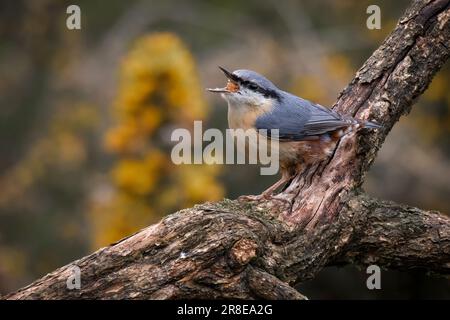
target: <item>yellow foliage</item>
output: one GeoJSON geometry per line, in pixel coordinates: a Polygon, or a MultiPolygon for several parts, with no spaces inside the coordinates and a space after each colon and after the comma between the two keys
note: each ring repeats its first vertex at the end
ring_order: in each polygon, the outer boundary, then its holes
{"type": "Polygon", "coordinates": [[[214,178],[219,172],[219,167],[215,166],[202,165],[200,166],[188,166],[183,170],[179,170],[179,175],[180,191],[182,191],[186,200],[186,205],[191,205],[203,201],[213,201],[223,197],[224,191],[223,187],[215,182],[214,178]]]}
{"type": "Polygon", "coordinates": [[[112,129],[108,131],[105,137],[105,145],[108,151],[113,151],[123,153],[130,152],[137,149],[136,145],[138,145],[139,134],[137,126],[126,125],[128,126],[120,126],[112,129]]]}
{"type": "Polygon", "coordinates": [[[33,185],[46,176],[52,175],[57,167],[65,170],[69,170],[75,168],[80,168],[87,161],[87,148],[84,136],[85,132],[91,132],[95,126],[98,120],[96,110],[92,105],[81,103],[67,106],[65,105],[58,109],[50,123],[48,131],[44,133],[42,137],[33,142],[26,155],[9,170],[4,176],[0,177],[0,207],[4,205],[24,205],[27,201],[27,191],[32,189],[33,185]]]}
{"type": "MultiPolygon", "coordinates": [[[[124,60],[122,66],[122,76],[116,106],[120,114],[134,115],[145,110],[144,106],[151,102],[160,108],[167,107],[174,121],[190,122],[195,119],[202,118],[206,115],[206,107],[198,79],[193,58],[190,53],[175,35],[168,33],[160,33],[140,38],[124,60]]],[[[154,113],[159,108],[153,108],[154,113]]]]}
{"type": "Polygon", "coordinates": [[[141,195],[146,195],[153,191],[156,184],[160,176],[163,171],[166,160],[164,156],[159,151],[150,152],[143,160],[129,159],[124,159],[120,161],[114,169],[112,174],[114,182],[117,186],[130,193],[141,195]]]}
{"type": "Polygon", "coordinates": [[[93,223],[91,227],[96,231],[94,235],[94,241],[93,245],[97,246],[97,247],[108,244],[125,236],[135,232],[141,227],[145,226],[149,219],[154,213],[151,207],[142,199],[123,193],[118,193],[106,203],[95,204],[91,213],[94,218],[92,221],[93,223]]]}
{"type": "Polygon", "coordinates": [[[156,134],[160,128],[181,127],[189,128],[194,120],[204,119],[207,114],[207,108],[197,74],[193,57],[178,37],[170,33],[157,33],[138,39],[130,51],[124,58],[121,65],[118,93],[114,105],[117,125],[106,132],[105,143],[106,149],[117,155],[117,161],[111,172],[111,178],[113,193],[110,199],[101,203],[94,203],[91,217],[93,221],[93,246],[98,247],[115,241],[153,222],[163,214],[207,200],[217,200],[223,197],[224,189],[215,179],[219,174],[219,167],[203,165],[187,165],[177,166],[172,163],[166,141],[161,141],[161,134],[156,134]]]}

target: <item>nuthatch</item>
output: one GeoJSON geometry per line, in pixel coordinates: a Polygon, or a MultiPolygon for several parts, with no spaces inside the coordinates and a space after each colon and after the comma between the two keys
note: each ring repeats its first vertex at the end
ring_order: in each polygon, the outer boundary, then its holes
{"type": "Polygon", "coordinates": [[[372,122],[362,121],[346,115],[342,115],[332,110],[311,102],[279,89],[270,81],[256,72],[248,70],[237,70],[232,73],[219,66],[228,79],[227,85],[223,88],[208,89],[209,91],[219,93],[228,103],[228,119],[229,127],[233,129],[255,130],[266,129],[269,134],[271,129],[278,129],[280,171],[282,176],[280,180],[270,187],[259,196],[250,199],[269,198],[273,192],[284,184],[290,181],[303,167],[325,159],[330,156],[338,140],[344,135],[362,128],[377,129],[381,126],[372,122]]]}

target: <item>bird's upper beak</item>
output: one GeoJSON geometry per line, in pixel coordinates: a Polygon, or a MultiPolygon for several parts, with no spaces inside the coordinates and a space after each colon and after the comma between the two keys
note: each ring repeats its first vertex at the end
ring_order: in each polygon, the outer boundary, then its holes
{"type": "Polygon", "coordinates": [[[239,85],[238,83],[239,79],[237,76],[223,68],[219,66],[219,69],[224,73],[228,80],[227,84],[225,87],[221,88],[207,88],[208,91],[218,93],[230,93],[237,92],[239,89],[239,85]]]}
{"type": "Polygon", "coordinates": [[[219,68],[225,75],[229,80],[235,83],[238,83],[239,81],[239,77],[238,77],[232,73],[228,71],[224,68],[220,66],[219,67],[219,68]]]}

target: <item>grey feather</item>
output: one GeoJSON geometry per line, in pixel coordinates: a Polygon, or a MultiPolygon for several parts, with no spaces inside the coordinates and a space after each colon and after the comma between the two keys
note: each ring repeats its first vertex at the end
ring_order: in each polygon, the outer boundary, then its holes
{"type": "Polygon", "coordinates": [[[268,89],[275,90],[279,90],[271,81],[257,73],[251,70],[241,69],[233,72],[233,74],[243,81],[250,81],[257,84],[258,85],[263,88],[268,89]]]}
{"type": "Polygon", "coordinates": [[[325,134],[329,133],[356,123],[356,120],[349,118],[344,118],[332,110],[285,92],[281,91],[280,100],[275,102],[272,111],[261,116],[257,119],[255,125],[257,129],[265,129],[269,130],[274,129],[279,129],[279,140],[284,141],[295,141],[316,139],[325,134]]]}

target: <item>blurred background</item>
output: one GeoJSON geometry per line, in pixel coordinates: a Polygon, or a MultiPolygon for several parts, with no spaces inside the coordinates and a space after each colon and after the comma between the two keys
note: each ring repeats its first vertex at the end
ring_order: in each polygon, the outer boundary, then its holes
{"type": "MultiPolygon", "coordinates": [[[[0,4],[0,295],[14,290],[59,267],[159,220],[162,216],[197,203],[259,193],[278,178],[261,177],[257,166],[172,165],[170,133],[175,128],[191,128],[194,120],[204,120],[203,128],[226,128],[226,103],[216,96],[205,92],[204,88],[220,86],[226,82],[217,67],[253,69],[265,75],[282,88],[330,107],[358,69],[394,27],[410,1],[278,1],[260,0],[238,1],[124,1],[2,0],[0,4]],[[376,3],[381,9],[381,30],[366,29],[366,7],[376,3]],[[66,9],[72,3],[81,7],[81,30],[68,30],[66,9]]],[[[450,67],[447,63],[407,117],[402,118],[388,137],[363,186],[371,195],[424,208],[450,213],[450,67]]],[[[382,272],[382,290],[369,291],[365,285],[367,276],[364,270],[351,266],[342,268],[326,268],[317,278],[299,286],[301,292],[314,299],[443,298],[450,298],[449,280],[431,278],[420,272],[382,272]]]]}

